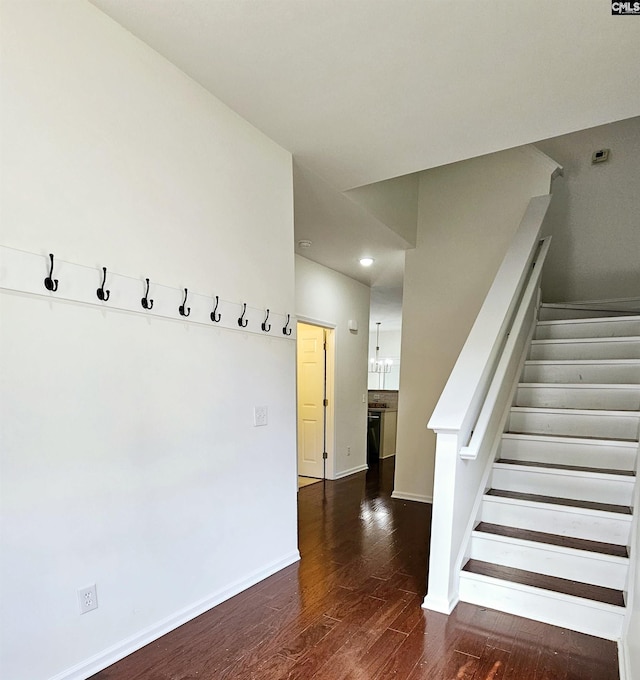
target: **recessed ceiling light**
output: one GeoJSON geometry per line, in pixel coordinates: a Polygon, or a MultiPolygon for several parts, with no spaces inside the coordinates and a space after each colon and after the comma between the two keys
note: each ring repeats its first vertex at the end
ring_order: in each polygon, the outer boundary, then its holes
{"type": "Polygon", "coordinates": [[[312,246],[312,240],[303,239],[298,241],[298,247],[303,248],[308,248],[312,246]]]}
{"type": "Polygon", "coordinates": [[[373,264],[374,260],[373,258],[369,257],[361,257],[359,261],[362,266],[367,267],[371,266],[373,264]]]}

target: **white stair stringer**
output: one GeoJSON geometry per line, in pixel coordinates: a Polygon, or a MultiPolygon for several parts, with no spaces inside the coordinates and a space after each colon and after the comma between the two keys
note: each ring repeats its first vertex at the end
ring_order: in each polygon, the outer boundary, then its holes
{"type": "Polygon", "coordinates": [[[460,575],[460,600],[613,640],[620,639],[623,628],[630,559],[628,555],[640,433],[640,316],[632,316],[567,314],[567,318],[555,318],[560,310],[546,311],[552,320],[538,321],[514,400],[479,509],[476,525],[470,537],[460,575]]]}
{"type": "Polygon", "coordinates": [[[616,606],[522,584],[464,571],[460,575],[460,600],[480,606],[489,607],[512,614],[577,631],[583,633],[610,640],[617,640],[621,638],[625,611],[623,607],[616,606]]]}

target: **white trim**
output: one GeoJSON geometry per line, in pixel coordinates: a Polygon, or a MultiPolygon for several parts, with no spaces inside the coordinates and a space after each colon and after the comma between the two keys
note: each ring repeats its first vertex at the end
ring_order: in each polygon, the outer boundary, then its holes
{"type": "Polygon", "coordinates": [[[428,592],[421,605],[423,609],[425,609],[449,615],[457,605],[459,601],[458,597],[451,598],[450,600],[429,596],[428,592]]]}
{"type": "MultiPolygon", "coordinates": [[[[638,535],[638,509],[640,505],[640,483],[636,482],[632,506],[634,510],[628,546],[629,558],[629,563],[626,599],[626,608],[621,639],[618,642],[618,648],[620,680],[632,680],[633,676],[631,666],[630,652],[628,647],[630,635],[629,631],[633,610],[640,608],[636,601],[640,598],[640,594],[635,592],[636,578],[635,574],[638,568],[638,551],[640,547],[640,541],[638,535]]],[[[637,450],[640,456],[640,443],[637,450]]],[[[637,612],[635,616],[640,616],[637,612]]]]}
{"type": "Polygon", "coordinates": [[[542,162],[550,173],[550,180],[553,181],[558,176],[564,176],[564,171],[563,166],[532,144],[528,144],[517,148],[518,150],[524,153],[533,159],[539,162],[542,162]]]}
{"type": "Polygon", "coordinates": [[[300,560],[300,553],[296,550],[281,558],[271,563],[262,569],[256,570],[243,579],[238,581],[210,595],[204,599],[180,610],[155,624],[150,626],[76,665],[61,672],[54,676],[49,680],[84,680],[134,652],[180,626],[286,567],[300,560]]]}
{"type": "Polygon", "coordinates": [[[332,322],[321,320],[303,315],[296,315],[295,321],[317,326],[329,329],[337,329],[337,324],[332,322]]]}
{"type": "Polygon", "coordinates": [[[401,500],[405,500],[431,504],[433,503],[433,497],[429,495],[418,494],[407,492],[396,491],[394,490],[391,495],[391,498],[401,500]]]}
{"type": "Polygon", "coordinates": [[[333,480],[337,480],[361,472],[368,470],[368,464],[364,464],[341,472],[336,473],[333,478],[333,480]]]}
{"type": "Polygon", "coordinates": [[[625,638],[617,640],[619,670],[619,680],[633,680],[627,644],[625,638]]]}

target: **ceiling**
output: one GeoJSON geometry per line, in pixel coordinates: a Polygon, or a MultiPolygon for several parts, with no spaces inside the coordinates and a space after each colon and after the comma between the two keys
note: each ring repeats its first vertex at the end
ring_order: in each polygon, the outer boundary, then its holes
{"type": "Polygon", "coordinates": [[[633,17],[612,17],[606,0],[494,0],[490,2],[421,0],[94,0],[92,3],[176,65],[238,113],[294,155],[295,240],[310,239],[314,244],[300,254],[372,286],[390,301],[401,287],[404,250],[413,246],[409,215],[400,206],[398,186],[385,183],[392,178],[409,175],[401,190],[416,186],[410,212],[417,210],[417,171],[637,115],[640,110],[640,85],[629,77],[630,65],[640,63],[640,23],[633,17]],[[362,270],[357,258],[368,253],[377,260],[369,270],[362,270]],[[385,210],[375,195],[388,196],[397,209],[385,210]],[[366,192],[347,190],[378,183],[366,192]]]}

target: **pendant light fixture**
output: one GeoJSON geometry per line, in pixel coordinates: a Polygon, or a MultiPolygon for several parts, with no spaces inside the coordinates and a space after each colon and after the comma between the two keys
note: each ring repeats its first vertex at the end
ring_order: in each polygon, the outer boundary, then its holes
{"type": "Polygon", "coordinates": [[[377,329],[376,330],[376,341],[375,358],[370,359],[369,370],[370,373],[379,373],[385,374],[390,372],[393,363],[391,359],[383,360],[379,359],[379,335],[381,322],[376,322],[377,329]]]}

